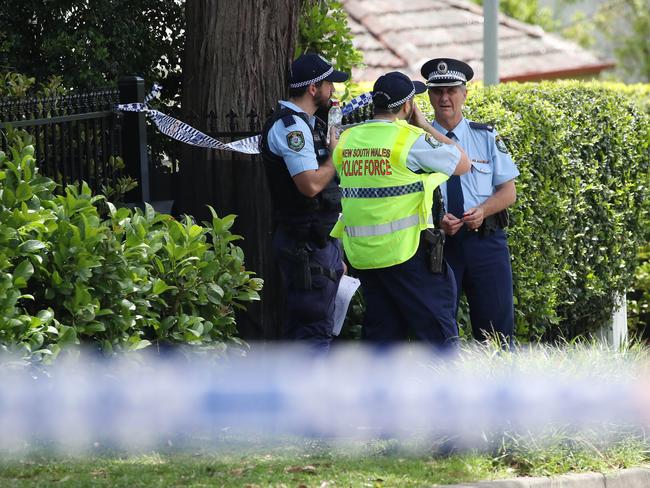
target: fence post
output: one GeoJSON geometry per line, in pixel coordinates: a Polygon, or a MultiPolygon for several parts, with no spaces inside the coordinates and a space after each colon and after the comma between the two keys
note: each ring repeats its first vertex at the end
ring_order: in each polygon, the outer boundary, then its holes
{"type": "MultiPolygon", "coordinates": [[[[138,186],[127,195],[126,201],[150,202],[150,188],[145,113],[139,112],[123,112],[122,119],[122,154],[125,165],[126,174],[138,181],[138,186]]],[[[118,82],[120,103],[143,103],[145,98],[144,78],[136,76],[121,77],[118,82]]]]}

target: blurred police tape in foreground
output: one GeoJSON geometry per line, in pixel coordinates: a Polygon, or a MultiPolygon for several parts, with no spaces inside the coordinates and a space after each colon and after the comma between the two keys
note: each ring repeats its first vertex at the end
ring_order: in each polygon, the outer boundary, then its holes
{"type": "MultiPolygon", "coordinates": [[[[145,97],[144,103],[117,104],[117,110],[129,112],[144,112],[162,133],[181,142],[200,147],[220,150],[233,151],[248,154],[260,154],[259,145],[261,136],[257,135],[228,143],[223,143],[179,120],[153,109],[148,106],[149,101],[158,96],[161,89],[161,85],[154,85],[151,93],[145,97]]],[[[368,92],[351,99],[342,110],[345,117],[355,110],[371,103],[372,97],[368,92]]]]}
{"type": "Polygon", "coordinates": [[[648,381],[640,366],[605,353],[568,354],[564,360],[549,358],[544,352],[502,353],[503,358],[474,355],[442,358],[421,347],[397,347],[380,351],[359,346],[335,348],[329,357],[315,357],[310,351],[293,346],[256,346],[244,357],[225,358],[218,361],[178,354],[162,356],[131,353],[112,360],[82,355],[73,359],[60,358],[54,366],[36,368],[0,357],[0,452],[50,442],[62,449],[86,450],[97,444],[126,448],[156,448],[180,436],[210,438],[226,431],[231,436],[266,436],[277,440],[287,436],[325,436],[330,439],[363,440],[388,437],[398,439],[453,437],[460,446],[477,446],[486,435],[501,432],[537,433],[552,425],[567,425],[574,429],[596,429],[605,425],[641,427],[649,421],[648,381]]]}

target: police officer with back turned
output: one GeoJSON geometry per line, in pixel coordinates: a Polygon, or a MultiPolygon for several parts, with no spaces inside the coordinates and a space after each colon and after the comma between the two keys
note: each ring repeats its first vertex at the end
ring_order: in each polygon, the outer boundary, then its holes
{"type": "Polygon", "coordinates": [[[359,273],[366,306],[362,338],[377,345],[384,346],[413,336],[432,346],[446,348],[454,345],[459,337],[455,318],[456,288],[453,273],[442,259],[442,249],[436,254],[436,232],[432,211],[433,195],[437,186],[451,175],[465,173],[469,168],[469,161],[464,151],[437,131],[433,130],[415,104],[414,96],[427,90],[423,83],[413,81],[400,72],[392,72],[380,77],[374,84],[373,95],[375,118],[343,132],[334,153],[334,162],[340,178],[343,195],[341,217],[332,234],[342,238],[347,259],[359,273]]]}
{"type": "Polygon", "coordinates": [[[328,236],[340,213],[340,192],[330,154],[337,142],[336,134],[331,135],[329,148],[326,144],[327,125],[314,115],[318,109],[329,109],[334,88],[333,83],[348,80],[348,74],[335,70],[331,64],[317,54],[303,54],[291,64],[289,91],[289,100],[280,102],[263,128],[261,149],[273,204],[275,229],[273,241],[274,256],[279,265],[286,291],[287,324],[285,334],[286,339],[304,341],[317,351],[327,352],[332,338],[334,300],[343,271],[342,252],[339,241],[328,236]]]}
{"type": "Polygon", "coordinates": [[[514,314],[511,263],[504,228],[507,224],[507,208],[516,201],[515,179],[519,174],[504,142],[492,126],[469,121],[463,117],[462,109],[467,95],[466,84],[473,76],[473,69],[462,61],[446,58],[436,58],[422,65],[421,74],[427,81],[429,97],[435,112],[434,127],[464,148],[471,159],[471,171],[461,176],[452,176],[442,187],[447,211],[441,223],[446,234],[445,257],[455,273],[459,296],[462,289],[468,298],[473,335],[478,341],[497,334],[509,344],[514,335],[514,314]]]}

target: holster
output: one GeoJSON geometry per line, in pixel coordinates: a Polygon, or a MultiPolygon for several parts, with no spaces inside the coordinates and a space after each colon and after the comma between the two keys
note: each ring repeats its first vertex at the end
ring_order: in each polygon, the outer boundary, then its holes
{"type": "Polygon", "coordinates": [[[422,232],[422,237],[427,247],[429,270],[433,273],[442,273],[444,268],[443,254],[444,250],[445,234],[441,229],[427,229],[422,232]]]}
{"type": "Polygon", "coordinates": [[[309,258],[309,252],[305,246],[300,246],[295,249],[286,249],[285,252],[288,257],[292,261],[290,281],[294,288],[300,290],[312,290],[312,279],[309,258]]]}
{"type": "Polygon", "coordinates": [[[314,249],[308,244],[303,242],[297,244],[296,248],[289,248],[282,250],[291,263],[289,280],[292,288],[299,290],[310,290],[314,289],[312,277],[321,275],[335,282],[339,280],[335,269],[325,268],[319,265],[310,265],[310,255],[314,249]]]}

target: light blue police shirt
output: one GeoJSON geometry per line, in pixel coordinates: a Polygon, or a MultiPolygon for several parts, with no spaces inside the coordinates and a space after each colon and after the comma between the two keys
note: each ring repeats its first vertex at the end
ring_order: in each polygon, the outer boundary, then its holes
{"type": "MultiPolygon", "coordinates": [[[[471,161],[471,170],[460,176],[464,202],[464,212],[479,205],[489,198],[495,191],[495,187],[515,178],[520,174],[516,166],[503,142],[497,144],[498,133],[494,130],[487,130],[471,128],[467,119],[463,118],[456,127],[452,130],[458,143],[466,152],[471,161]]],[[[441,188],[446,209],[448,208],[446,183],[442,183],[441,188]]],[[[445,135],[449,131],[442,127],[437,121],[432,122],[433,127],[445,135]]]]}
{"type": "MultiPolygon", "coordinates": [[[[302,172],[309,170],[317,170],[319,166],[317,160],[314,148],[313,136],[311,130],[315,125],[315,116],[307,114],[309,118],[310,128],[301,117],[294,116],[295,124],[287,128],[281,120],[276,121],[268,133],[268,143],[270,151],[274,154],[283,158],[290,174],[292,177],[302,172]],[[294,150],[289,146],[289,139],[292,133],[297,131],[301,132],[304,143],[299,149],[299,143],[294,150]]],[[[297,112],[305,113],[303,109],[291,102],[281,100],[280,104],[297,112]]],[[[300,141],[300,136],[294,140],[300,141]]]]}
{"type": "MultiPolygon", "coordinates": [[[[449,176],[453,174],[460,159],[460,152],[455,145],[440,143],[431,136],[421,135],[415,142],[407,155],[406,164],[409,169],[415,172],[440,172],[449,176]]],[[[391,123],[392,121],[384,119],[371,119],[366,122],[382,122],[391,123]]]]}

